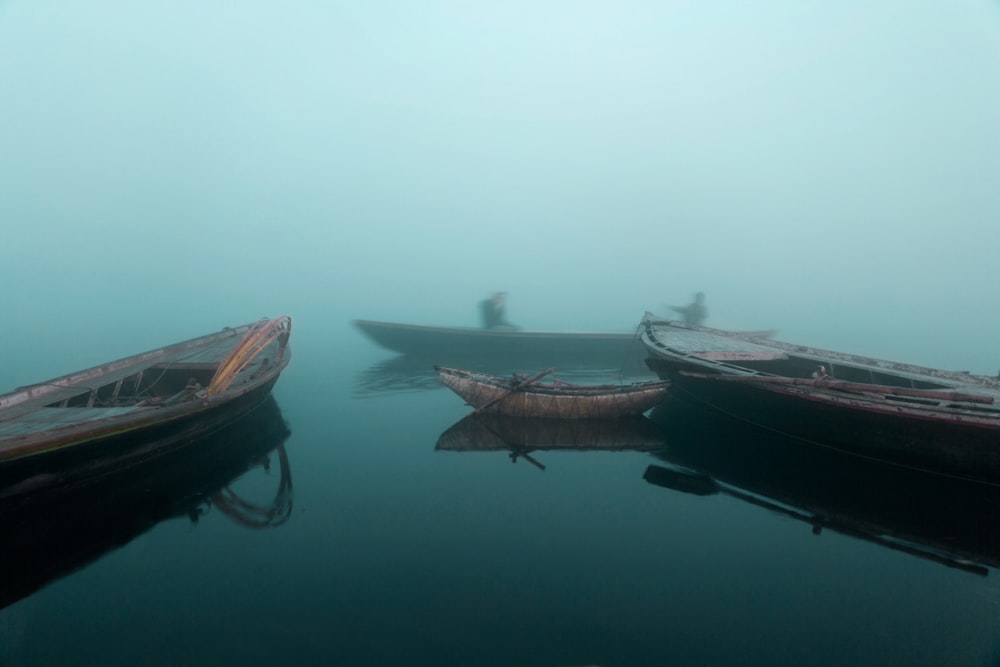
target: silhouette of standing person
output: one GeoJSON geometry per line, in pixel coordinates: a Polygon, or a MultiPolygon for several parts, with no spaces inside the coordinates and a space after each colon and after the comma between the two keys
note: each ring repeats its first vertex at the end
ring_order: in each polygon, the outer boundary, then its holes
{"type": "Polygon", "coordinates": [[[496,292],[488,298],[479,302],[482,327],[488,329],[502,328],[507,329],[517,329],[517,327],[509,323],[506,319],[505,309],[506,301],[506,292],[496,292]]]}
{"type": "Polygon", "coordinates": [[[707,318],[707,308],[705,304],[705,296],[703,292],[697,292],[694,296],[694,300],[688,306],[670,306],[670,309],[680,314],[684,323],[701,326],[707,318]]]}

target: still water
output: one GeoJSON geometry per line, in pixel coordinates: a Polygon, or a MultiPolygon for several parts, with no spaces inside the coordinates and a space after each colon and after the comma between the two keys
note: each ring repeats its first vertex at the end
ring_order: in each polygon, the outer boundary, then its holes
{"type": "MultiPolygon", "coordinates": [[[[0,663],[12,665],[454,665],[566,667],[588,665],[1000,665],[1000,495],[801,447],[677,405],[659,407],[649,419],[613,429],[535,428],[470,422],[468,406],[438,383],[427,365],[398,360],[347,330],[332,343],[300,326],[292,340],[294,358],[268,402],[249,418],[180,455],[76,493],[59,505],[12,518],[3,529],[0,663]]],[[[616,372],[593,369],[565,378],[608,382],[616,372]]]]}

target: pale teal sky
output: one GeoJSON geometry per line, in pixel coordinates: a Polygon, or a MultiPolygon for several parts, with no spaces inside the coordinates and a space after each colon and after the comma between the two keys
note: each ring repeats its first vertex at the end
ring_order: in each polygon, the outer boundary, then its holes
{"type": "MultiPolygon", "coordinates": [[[[967,350],[960,361],[995,371],[1000,332],[996,272],[1000,238],[1000,3],[974,0],[715,2],[272,2],[0,1],[0,285],[0,295],[17,322],[36,319],[39,312],[87,312],[113,322],[133,317],[120,305],[134,298],[228,323],[318,306],[349,317],[475,324],[474,301],[495,288],[509,291],[511,318],[531,328],[630,328],[649,310],[705,290],[715,325],[749,328],[776,326],[789,337],[819,343],[907,339],[922,361],[944,363],[942,348],[967,350]]],[[[8,339],[29,325],[7,323],[8,339]]]]}

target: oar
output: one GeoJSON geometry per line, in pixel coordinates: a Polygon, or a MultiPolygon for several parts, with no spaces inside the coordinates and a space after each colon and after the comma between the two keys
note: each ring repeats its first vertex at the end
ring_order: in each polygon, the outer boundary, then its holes
{"type": "Polygon", "coordinates": [[[553,367],[545,370],[525,380],[519,382],[513,381],[511,388],[499,396],[474,410],[473,414],[477,414],[508,396],[512,393],[532,384],[536,382],[546,375],[555,372],[556,368],[553,367]]]}

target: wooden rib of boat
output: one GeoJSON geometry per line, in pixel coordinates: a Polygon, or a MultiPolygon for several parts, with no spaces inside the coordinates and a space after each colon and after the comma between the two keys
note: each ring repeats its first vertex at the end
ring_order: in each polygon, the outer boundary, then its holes
{"type": "Polygon", "coordinates": [[[430,326],[365,320],[355,320],[352,324],[371,340],[383,348],[414,357],[429,359],[438,364],[501,358],[522,363],[528,361],[555,360],[584,365],[598,363],[610,366],[641,365],[642,349],[635,332],[532,331],[516,329],[430,326]]]}
{"type": "Polygon", "coordinates": [[[996,378],[877,359],[689,325],[648,316],[642,321],[640,337],[648,353],[647,365],[661,378],[672,382],[674,391],[744,420],[809,441],[916,468],[991,482],[1000,482],[1000,381],[996,378]]]}
{"type": "Polygon", "coordinates": [[[220,331],[21,388],[0,397],[0,487],[9,492],[12,485],[50,470],[54,464],[96,461],[104,457],[119,457],[132,451],[137,457],[147,453],[150,443],[190,439],[226,425],[264,402],[290,359],[289,341],[292,320],[284,316],[220,331]]]}
{"type": "Polygon", "coordinates": [[[629,416],[641,415],[663,400],[669,388],[669,381],[651,381],[628,384],[576,385],[556,381],[542,382],[542,378],[556,369],[550,369],[530,377],[515,375],[507,378],[460,369],[437,366],[436,370],[442,383],[463,399],[479,413],[488,413],[527,418],[587,419],[614,419],[629,416]]]}

